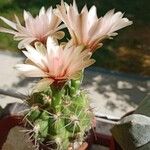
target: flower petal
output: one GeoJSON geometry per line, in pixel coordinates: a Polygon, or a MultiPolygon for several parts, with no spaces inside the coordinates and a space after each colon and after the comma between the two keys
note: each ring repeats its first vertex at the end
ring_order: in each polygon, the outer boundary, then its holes
{"type": "Polygon", "coordinates": [[[40,69],[37,67],[32,65],[26,64],[19,64],[15,66],[16,69],[20,71],[20,73],[28,77],[47,77],[48,75],[40,69]]]}
{"type": "MultiPolygon", "coordinates": [[[[25,44],[26,45],[30,43],[36,39],[34,38],[26,38],[24,39],[18,43],[18,48],[21,49],[25,48],[25,44]]],[[[15,40],[20,40],[18,39],[14,37],[15,40]]],[[[22,39],[22,38],[21,37],[21,39],[22,39]]]]}
{"type": "Polygon", "coordinates": [[[45,47],[42,43],[38,42],[36,42],[35,45],[36,51],[37,51],[43,55],[44,56],[45,56],[47,51],[45,47]]]}
{"type": "Polygon", "coordinates": [[[40,9],[39,16],[40,17],[45,14],[45,10],[44,6],[40,9]]]}
{"type": "Polygon", "coordinates": [[[52,54],[52,56],[57,56],[58,55],[58,51],[59,47],[54,39],[55,38],[49,37],[48,36],[47,43],[47,47],[48,55],[50,58],[52,54]]]}
{"type": "Polygon", "coordinates": [[[8,25],[14,29],[17,30],[16,25],[17,24],[1,16],[0,17],[1,21],[2,20],[8,25]]]}
{"type": "Polygon", "coordinates": [[[33,92],[40,92],[44,90],[50,86],[50,84],[52,84],[54,80],[53,80],[49,78],[43,78],[45,79],[41,79],[35,86],[33,90],[33,92]]]}
{"type": "Polygon", "coordinates": [[[23,14],[25,22],[26,22],[26,20],[33,18],[30,12],[24,10],[24,14],[23,14]]]}
{"type": "Polygon", "coordinates": [[[25,45],[25,49],[26,47],[27,51],[22,51],[29,59],[41,68],[41,69],[46,70],[46,67],[43,61],[43,59],[44,61],[43,56],[40,51],[35,50],[32,46],[28,45],[25,45]]]}
{"type": "Polygon", "coordinates": [[[2,32],[12,34],[16,34],[17,32],[13,30],[1,27],[0,28],[0,32],[2,32]]]}

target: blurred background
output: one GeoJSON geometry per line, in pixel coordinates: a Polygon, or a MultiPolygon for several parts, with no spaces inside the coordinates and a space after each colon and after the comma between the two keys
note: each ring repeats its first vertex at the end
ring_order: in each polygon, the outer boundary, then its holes
{"type": "MultiPolygon", "coordinates": [[[[134,24],[118,32],[119,36],[115,37],[114,40],[106,40],[103,47],[94,54],[94,57],[96,60],[95,66],[107,69],[121,72],[125,72],[131,74],[136,74],[144,76],[150,76],[150,29],[149,31],[150,23],[150,1],[148,0],[91,0],[76,0],[80,10],[86,3],[89,9],[92,5],[96,5],[98,12],[98,17],[102,16],[111,9],[115,8],[116,11],[121,11],[125,13],[125,16],[134,22],[134,24]]],[[[29,0],[31,1],[25,0],[0,0],[0,15],[5,17],[11,20],[14,20],[14,13],[21,19],[23,24],[23,19],[22,15],[24,9],[29,11],[33,14],[36,15],[41,7],[44,6],[47,8],[52,5],[53,6],[61,2],[58,0],[29,0]]],[[[11,35],[0,33],[0,51],[8,50],[19,53],[21,53],[21,51],[17,49],[17,42],[13,40],[11,35]]],[[[1,20],[0,22],[0,26],[6,26],[1,20]]],[[[64,0],[67,2],[72,3],[72,0],[64,0]]]]}

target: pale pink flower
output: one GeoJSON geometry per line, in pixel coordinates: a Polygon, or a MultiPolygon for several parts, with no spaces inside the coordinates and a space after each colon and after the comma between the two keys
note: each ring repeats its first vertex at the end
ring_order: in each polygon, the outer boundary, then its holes
{"type": "Polygon", "coordinates": [[[114,10],[111,10],[104,15],[104,17],[98,18],[97,15],[97,11],[95,6],[92,6],[89,12],[86,6],[85,5],[80,14],[78,11],[78,10],[75,0],[72,6],[71,4],[69,5],[67,4],[62,1],[61,4],[62,5],[58,5],[56,11],[55,9],[55,14],[63,21],[69,30],[70,33],[74,44],[82,44],[89,48],[92,51],[102,46],[102,40],[109,38],[113,36],[117,35],[116,31],[132,24],[132,21],[130,21],[126,18],[123,18],[123,14],[120,12],[118,12],[114,13],[114,10]]]}
{"type": "Polygon", "coordinates": [[[64,25],[60,25],[62,21],[54,14],[52,7],[51,7],[46,11],[44,7],[42,7],[38,15],[34,18],[30,13],[31,12],[24,11],[24,18],[25,24],[26,25],[22,26],[17,16],[15,16],[16,22],[16,23],[9,20],[1,16],[0,17],[1,21],[2,20],[12,28],[13,29],[8,29],[1,27],[0,28],[0,32],[2,32],[9,33],[14,35],[14,39],[20,41],[19,45],[18,43],[18,48],[23,48],[24,46],[22,45],[27,44],[29,44],[34,41],[46,42],[47,38],[49,35],[54,37],[57,39],[61,39],[64,35],[65,34],[61,31],[58,31],[64,27],[64,25]]]}
{"type": "Polygon", "coordinates": [[[89,66],[95,62],[93,59],[90,59],[91,55],[91,52],[85,51],[83,51],[83,47],[79,46],[77,47],[73,46],[68,43],[64,46],[60,46],[54,42],[54,41],[50,36],[47,41],[47,48],[46,48],[40,43],[39,42],[35,43],[35,48],[29,45],[25,45],[25,47],[27,51],[23,51],[23,52],[27,57],[28,58],[26,62],[26,64],[19,64],[15,67],[24,75],[30,77],[41,77],[45,78],[50,82],[48,83],[52,83],[55,81],[59,81],[77,78],[81,71],[83,69],[89,66]]]}

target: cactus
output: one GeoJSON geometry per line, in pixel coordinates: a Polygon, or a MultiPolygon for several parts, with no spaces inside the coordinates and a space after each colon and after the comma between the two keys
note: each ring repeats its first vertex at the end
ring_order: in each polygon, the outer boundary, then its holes
{"type": "Polygon", "coordinates": [[[63,86],[56,86],[50,85],[52,86],[47,86],[40,91],[36,90],[36,92],[33,92],[29,99],[27,99],[28,104],[30,105],[30,109],[28,113],[26,114],[27,126],[32,132],[31,137],[32,135],[31,139],[35,141],[37,147],[39,148],[39,145],[42,144],[48,145],[54,149],[63,150],[67,150],[69,146],[76,142],[83,142],[85,138],[85,132],[89,130],[91,126],[92,118],[93,116],[91,112],[90,112],[88,99],[85,92],[81,90],[80,89],[80,84],[81,84],[80,80],[71,80],[71,81],[67,83],[63,86]]]}
{"type": "Polygon", "coordinates": [[[67,4],[62,0],[60,5],[58,5],[54,10],[51,6],[47,11],[42,7],[39,13],[35,18],[28,12],[24,11],[25,26],[22,26],[17,16],[15,15],[16,23],[12,22],[0,15],[0,19],[10,26],[12,29],[1,28],[0,31],[7,33],[14,34],[14,39],[21,41],[18,45],[18,49],[24,49],[23,52],[27,58],[24,64],[19,64],[14,67],[22,74],[28,77],[41,77],[42,79],[34,89],[31,95],[27,100],[27,104],[31,107],[25,116],[25,124],[28,129],[26,130],[30,137],[29,139],[33,140],[37,149],[41,149],[40,146],[49,146],[49,149],[66,150],[71,148],[74,149],[74,143],[82,143],[85,138],[85,132],[91,128],[93,117],[89,107],[89,103],[86,94],[80,87],[82,82],[84,69],[93,64],[96,61],[91,57],[95,50],[101,47],[104,39],[117,35],[116,31],[133,23],[126,18],[123,18],[123,14],[119,12],[110,11],[103,17],[98,18],[95,6],[88,11],[85,6],[81,12],[78,12],[77,6],[75,0],[72,5],[67,4]],[[62,38],[64,37],[65,33],[60,30],[67,26],[71,39],[67,40],[69,42],[64,42],[62,38]],[[91,22],[89,26],[89,18],[91,22]],[[65,23],[65,26],[61,23],[65,23]]]}

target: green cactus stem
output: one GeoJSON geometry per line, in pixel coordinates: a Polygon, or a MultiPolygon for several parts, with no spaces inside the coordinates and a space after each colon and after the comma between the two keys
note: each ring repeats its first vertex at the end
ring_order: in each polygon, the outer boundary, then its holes
{"type": "Polygon", "coordinates": [[[81,91],[80,89],[81,81],[79,80],[71,80],[70,82],[66,83],[65,82],[61,83],[58,82],[51,85],[50,87],[48,86],[43,89],[43,91],[37,91],[31,95],[29,99],[27,101],[31,107],[30,110],[26,116],[27,120],[31,124],[28,126],[32,129],[33,135],[33,139],[39,143],[41,143],[45,144],[50,143],[51,147],[56,150],[64,150],[68,149],[69,146],[76,142],[80,142],[84,141],[85,133],[87,131],[90,129],[93,116],[89,108],[89,102],[85,92],[81,91]]]}
{"type": "Polygon", "coordinates": [[[53,87],[52,90],[52,97],[51,108],[53,109],[53,113],[57,114],[57,112],[58,114],[61,110],[62,105],[61,107],[62,103],[63,91],[64,93],[63,89],[58,89],[53,87]]]}

